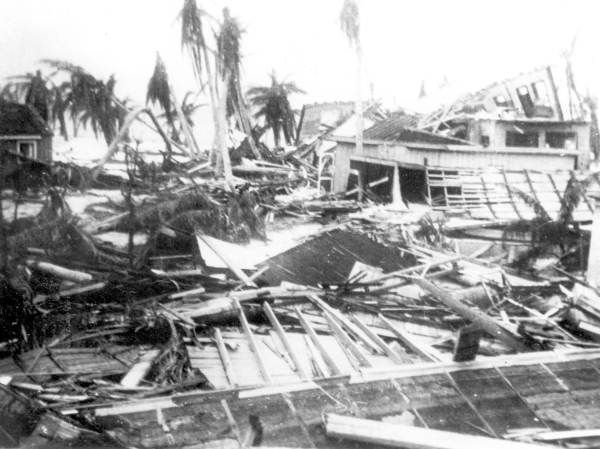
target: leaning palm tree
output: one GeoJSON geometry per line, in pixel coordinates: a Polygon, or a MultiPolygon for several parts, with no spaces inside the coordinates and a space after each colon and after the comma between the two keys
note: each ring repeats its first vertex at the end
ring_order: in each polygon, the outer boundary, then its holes
{"type": "Polygon", "coordinates": [[[342,31],[348,39],[350,46],[354,48],[356,56],[357,72],[357,85],[355,109],[356,118],[356,143],[357,151],[362,152],[363,142],[363,130],[364,126],[363,119],[363,111],[361,89],[362,53],[362,49],[360,37],[360,30],[359,9],[356,0],[345,0],[340,15],[340,24],[342,31]]]}
{"type": "Polygon", "coordinates": [[[295,117],[289,101],[290,94],[305,93],[293,82],[279,81],[274,71],[270,75],[271,82],[270,86],[260,87],[252,87],[246,92],[251,105],[258,109],[255,114],[255,118],[264,118],[266,124],[272,131],[276,147],[280,147],[281,133],[283,133],[285,143],[289,145],[295,138],[295,117]]]}

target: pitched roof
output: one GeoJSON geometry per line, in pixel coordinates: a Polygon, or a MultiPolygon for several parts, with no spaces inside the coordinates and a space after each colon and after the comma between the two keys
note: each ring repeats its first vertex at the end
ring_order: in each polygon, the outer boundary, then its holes
{"type": "Polygon", "coordinates": [[[19,135],[34,135],[51,136],[52,133],[39,113],[32,106],[10,102],[0,101],[0,135],[6,136],[19,135]]]}
{"type": "Polygon", "coordinates": [[[418,117],[413,115],[403,114],[395,114],[388,118],[375,124],[371,127],[364,131],[363,138],[367,140],[399,141],[404,142],[434,143],[437,144],[464,144],[465,142],[461,140],[417,129],[418,117]]]}

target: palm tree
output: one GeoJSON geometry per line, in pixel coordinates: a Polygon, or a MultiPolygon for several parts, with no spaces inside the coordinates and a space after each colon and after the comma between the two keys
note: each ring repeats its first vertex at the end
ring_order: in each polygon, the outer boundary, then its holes
{"type": "Polygon", "coordinates": [[[146,105],[150,102],[153,104],[158,103],[163,110],[164,111],[167,122],[171,128],[173,139],[179,141],[174,121],[172,106],[171,94],[168,75],[163,61],[159,54],[157,53],[154,71],[148,83],[146,99],[146,105]]]}
{"type": "Polygon", "coordinates": [[[247,95],[252,106],[260,109],[254,114],[255,118],[264,117],[265,123],[272,129],[276,147],[280,146],[281,133],[282,131],[286,144],[290,144],[295,138],[295,117],[288,98],[291,94],[306,93],[293,82],[279,81],[274,71],[270,74],[271,84],[267,87],[255,87],[251,88],[247,91],[247,95]]]}
{"type": "Polygon", "coordinates": [[[122,102],[118,101],[115,92],[116,79],[112,74],[107,81],[97,79],[81,67],[65,61],[55,60],[42,60],[43,63],[56,70],[56,73],[66,74],[71,79],[64,86],[61,98],[61,110],[66,111],[68,104],[68,112],[75,121],[91,127],[96,136],[101,132],[108,146],[114,140],[127,112],[126,108],[121,107],[122,102]]]}
{"type": "Polygon", "coordinates": [[[360,30],[359,9],[356,0],[345,0],[340,15],[340,24],[342,32],[345,34],[351,47],[354,47],[356,56],[357,68],[357,85],[355,109],[355,113],[357,117],[356,124],[356,143],[357,151],[362,152],[363,142],[363,130],[364,126],[363,119],[363,111],[361,89],[362,53],[362,49],[360,37],[360,30]]]}
{"type": "MultiPolygon", "coordinates": [[[[215,138],[213,147],[211,151],[210,160],[214,164],[217,175],[223,175],[230,185],[232,178],[231,166],[227,144],[228,120],[228,104],[238,111],[238,117],[242,107],[241,90],[239,86],[241,58],[240,45],[242,30],[237,21],[230,14],[228,9],[224,7],[222,21],[214,33],[216,48],[209,52],[209,48],[204,35],[205,19],[216,21],[204,11],[198,8],[195,0],[185,0],[183,9],[180,14],[182,26],[182,47],[187,49],[192,60],[194,71],[201,90],[208,84],[215,130],[215,138]]],[[[245,124],[244,120],[239,120],[243,128],[250,130],[249,121],[245,124]]]]}

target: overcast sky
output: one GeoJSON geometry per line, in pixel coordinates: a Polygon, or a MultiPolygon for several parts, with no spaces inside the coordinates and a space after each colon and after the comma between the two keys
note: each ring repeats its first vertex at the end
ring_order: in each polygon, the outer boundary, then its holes
{"type": "MultiPolygon", "coordinates": [[[[422,79],[430,92],[446,77],[450,82],[479,88],[491,81],[513,75],[539,65],[557,61],[577,34],[574,63],[580,89],[600,94],[600,72],[598,15],[600,8],[598,1],[508,0],[494,2],[481,0],[423,0],[413,1],[387,0],[359,0],[365,61],[364,91],[371,91],[389,105],[409,104],[417,95],[422,79]]],[[[81,65],[96,76],[116,75],[120,94],[140,103],[144,100],[146,85],[153,68],[156,51],[160,52],[181,95],[194,87],[190,66],[180,47],[178,12],[184,0],[1,0],[0,5],[0,77],[32,71],[40,58],[60,58],[81,65]]],[[[268,83],[267,75],[274,68],[280,76],[293,80],[309,94],[295,99],[295,103],[352,99],[355,91],[354,59],[340,30],[338,18],[343,0],[198,0],[199,5],[217,14],[227,5],[246,30],[243,37],[244,81],[245,86],[268,83]]]]}

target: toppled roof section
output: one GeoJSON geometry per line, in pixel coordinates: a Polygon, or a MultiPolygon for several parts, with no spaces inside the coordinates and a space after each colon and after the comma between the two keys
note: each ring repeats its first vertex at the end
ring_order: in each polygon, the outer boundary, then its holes
{"type": "Polygon", "coordinates": [[[462,118],[503,119],[503,120],[572,122],[588,120],[588,111],[576,88],[570,66],[566,64],[544,66],[508,79],[496,82],[480,90],[466,94],[458,98],[452,103],[442,107],[425,117],[421,121],[420,128],[434,128],[441,122],[462,118]]]}
{"type": "Polygon", "coordinates": [[[52,133],[43,119],[35,109],[30,106],[17,103],[0,101],[0,135],[4,136],[31,135],[52,136],[52,133]]]}
{"type": "MultiPolygon", "coordinates": [[[[332,132],[336,135],[353,136],[356,128],[354,122],[355,102],[332,102],[328,103],[316,103],[303,106],[301,122],[298,134],[300,142],[305,142],[310,141],[322,136],[327,133],[332,132]]],[[[386,114],[379,103],[375,102],[364,103],[363,118],[369,126],[385,118],[386,114]]]]}

